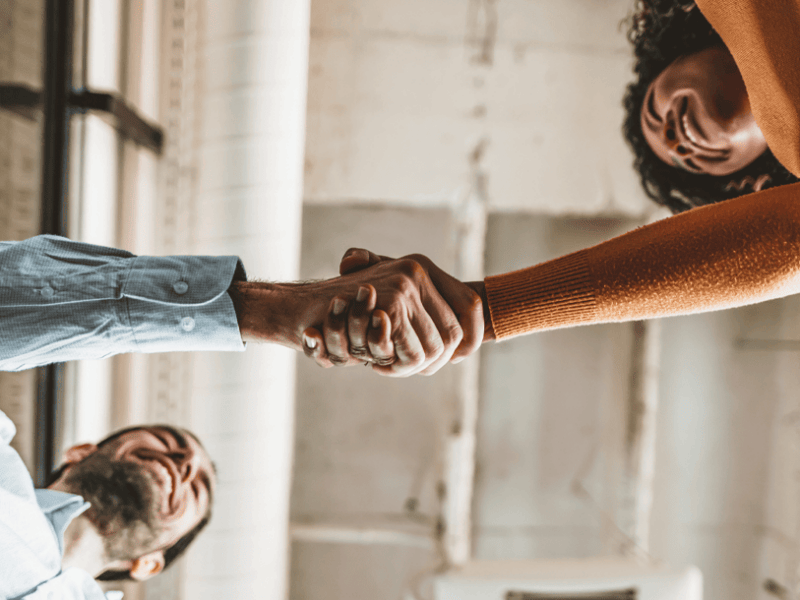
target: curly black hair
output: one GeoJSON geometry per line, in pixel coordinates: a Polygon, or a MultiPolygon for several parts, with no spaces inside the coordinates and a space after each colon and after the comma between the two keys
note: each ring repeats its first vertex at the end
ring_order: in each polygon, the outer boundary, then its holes
{"type": "Polygon", "coordinates": [[[690,173],[664,163],[652,150],[643,135],[640,117],[642,107],[649,85],[667,66],[680,56],[697,52],[724,43],[692,1],[686,0],[637,0],[633,14],[626,19],[628,28],[627,36],[634,49],[634,73],[637,79],[627,87],[623,102],[625,113],[623,133],[634,154],[634,167],[639,174],[645,192],[651,199],[677,213],[699,206],[715,203],[749,193],[757,189],[764,189],[796,182],[798,178],[785,169],[768,149],[752,163],[735,173],[725,177],[690,173]]]}

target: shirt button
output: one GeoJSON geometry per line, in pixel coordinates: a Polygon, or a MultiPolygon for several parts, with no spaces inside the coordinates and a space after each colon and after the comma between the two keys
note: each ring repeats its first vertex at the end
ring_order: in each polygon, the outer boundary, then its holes
{"type": "Polygon", "coordinates": [[[195,320],[190,317],[186,317],[181,320],[181,326],[184,331],[189,332],[193,330],[195,326],[195,320]]]}
{"type": "Polygon", "coordinates": [[[185,294],[189,288],[189,284],[184,281],[178,281],[172,286],[176,294],[181,295],[185,294]]]}
{"type": "Polygon", "coordinates": [[[54,291],[51,287],[46,285],[41,289],[41,293],[42,297],[47,298],[51,298],[53,297],[55,292],[54,291]]]}

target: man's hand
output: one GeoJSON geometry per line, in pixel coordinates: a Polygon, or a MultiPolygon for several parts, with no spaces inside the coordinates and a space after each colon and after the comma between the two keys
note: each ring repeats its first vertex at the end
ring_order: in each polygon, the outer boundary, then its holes
{"type": "MultiPolygon", "coordinates": [[[[243,340],[281,343],[297,350],[303,349],[303,334],[309,327],[326,328],[332,346],[343,345],[346,351],[339,354],[329,351],[332,364],[352,364],[367,356],[365,348],[378,354],[372,368],[383,375],[404,376],[421,372],[432,373],[448,362],[464,338],[464,331],[452,309],[439,293],[422,265],[411,257],[395,260],[382,260],[370,268],[325,281],[306,284],[278,284],[251,282],[235,283],[231,291],[243,340]],[[364,335],[355,337],[356,357],[349,352],[350,344],[343,341],[345,328],[350,319],[364,335]],[[394,346],[394,363],[384,365],[391,357],[390,343],[394,346]],[[369,320],[365,316],[373,306],[377,309],[369,320]]],[[[479,296],[472,291],[473,307],[481,321],[478,329],[483,332],[479,296]]],[[[475,327],[470,323],[470,339],[475,337],[475,327]]]]}
{"type": "MultiPolygon", "coordinates": [[[[463,340],[449,356],[450,361],[458,362],[476,350],[484,340],[493,338],[490,322],[488,315],[484,319],[485,305],[483,298],[483,282],[463,283],[444,272],[423,255],[411,255],[399,260],[414,260],[423,268],[441,296],[455,313],[463,332],[463,340]]],[[[327,320],[323,328],[323,333],[310,329],[306,331],[306,338],[312,345],[306,344],[306,354],[323,366],[335,364],[347,364],[356,359],[364,359],[364,339],[377,334],[374,328],[367,329],[368,319],[360,315],[369,314],[371,306],[367,301],[355,314],[351,313],[346,329],[342,320],[334,326],[327,320]]],[[[391,263],[394,259],[382,257],[363,249],[351,249],[345,254],[340,265],[340,272],[344,275],[360,271],[381,263],[391,263]]],[[[432,374],[447,362],[448,356],[444,356],[430,366],[421,370],[421,374],[432,374]]],[[[384,362],[391,349],[382,344],[379,355],[371,355],[384,362]]],[[[369,342],[369,350],[373,349],[373,343],[369,342]]]]}

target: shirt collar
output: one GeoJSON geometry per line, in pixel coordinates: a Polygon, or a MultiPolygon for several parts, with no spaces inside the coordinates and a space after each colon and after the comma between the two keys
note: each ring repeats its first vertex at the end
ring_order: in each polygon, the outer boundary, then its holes
{"type": "Polygon", "coordinates": [[[54,530],[60,551],[63,557],[64,547],[64,533],[70,522],[89,508],[90,504],[80,496],[47,489],[37,489],[35,492],[37,503],[54,530]]]}

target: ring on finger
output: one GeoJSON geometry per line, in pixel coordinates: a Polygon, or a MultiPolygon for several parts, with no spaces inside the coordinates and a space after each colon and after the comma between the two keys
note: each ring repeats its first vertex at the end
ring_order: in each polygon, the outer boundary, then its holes
{"type": "Polygon", "coordinates": [[[396,356],[391,356],[389,357],[385,357],[373,358],[374,363],[379,366],[390,366],[396,362],[396,356]]]}

